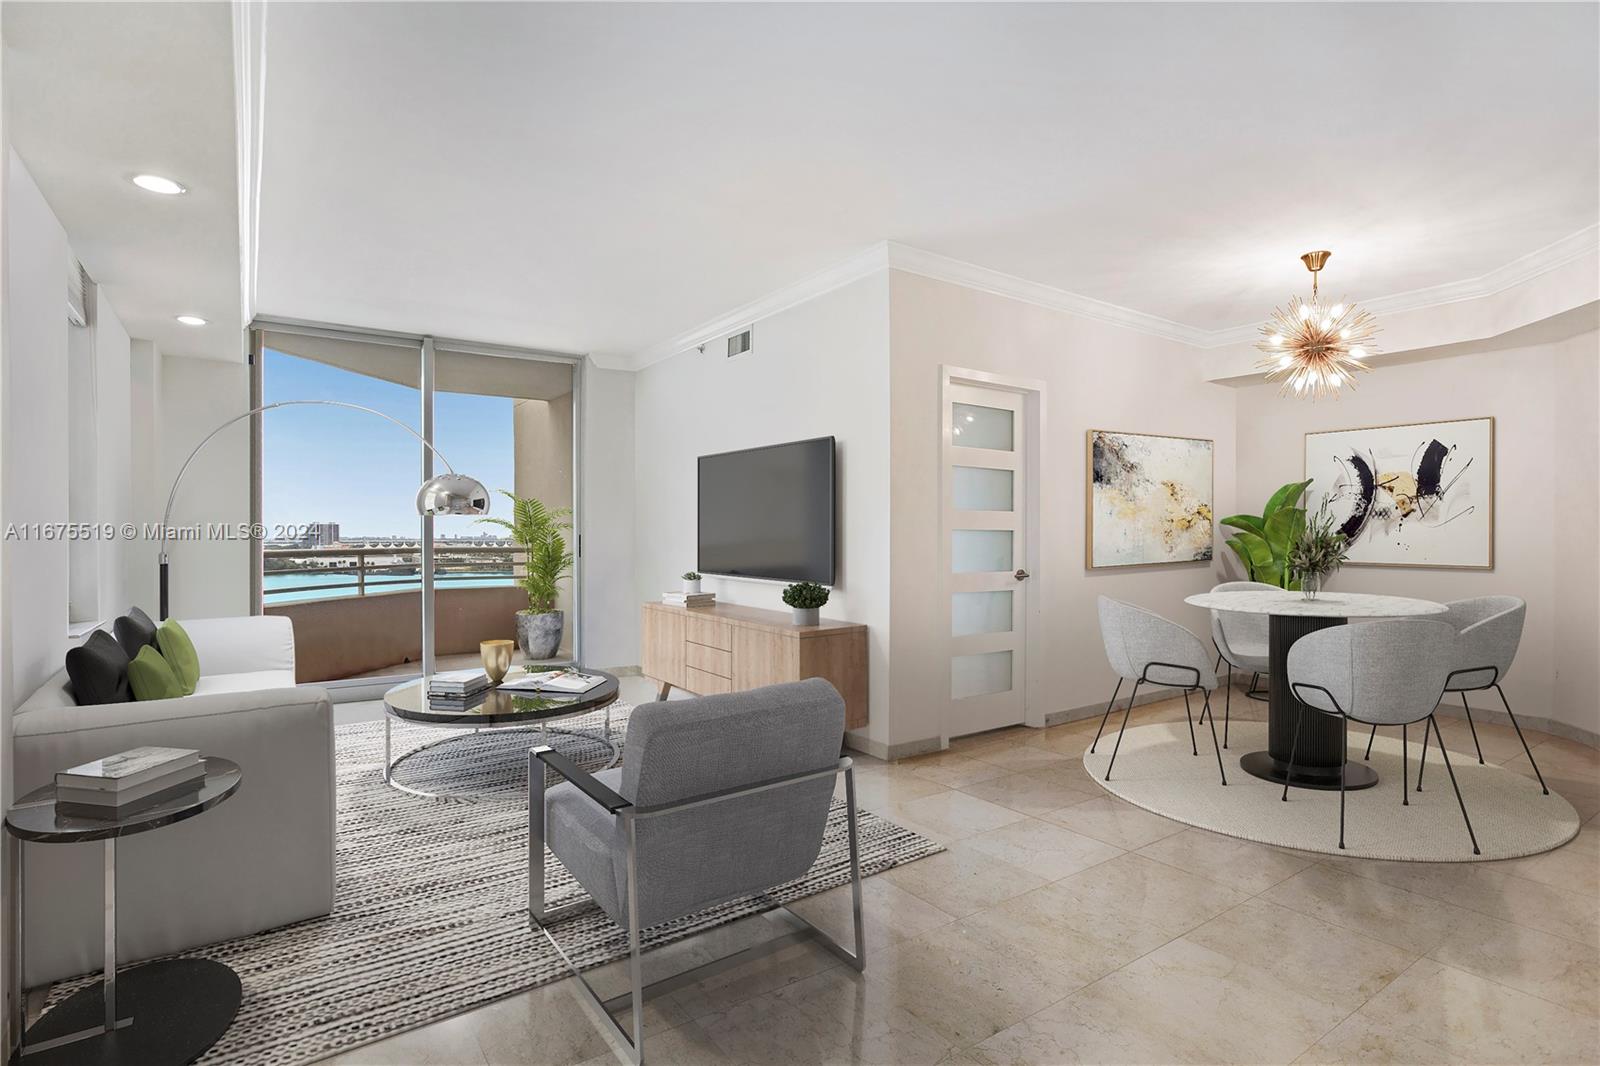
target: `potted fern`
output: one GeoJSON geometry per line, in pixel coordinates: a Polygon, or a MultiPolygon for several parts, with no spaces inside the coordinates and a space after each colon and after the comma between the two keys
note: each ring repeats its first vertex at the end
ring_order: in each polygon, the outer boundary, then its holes
{"type": "Polygon", "coordinates": [[[527,555],[519,583],[528,596],[528,609],[517,611],[517,638],[523,652],[530,660],[554,658],[560,647],[564,631],[564,612],[557,609],[560,582],[569,577],[574,558],[567,546],[564,531],[570,528],[571,508],[548,508],[536,498],[522,498],[502,488],[501,493],[513,502],[511,520],[492,517],[478,518],[478,522],[501,526],[527,555]]]}
{"type": "Polygon", "coordinates": [[[804,581],[788,585],[783,591],[782,600],[793,609],[793,620],[796,625],[817,625],[820,621],[820,607],[827,602],[830,594],[827,588],[814,582],[804,581]]]}
{"type": "Polygon", "coordinates": [[[1297,577],[1303,598],[1314,601],[1326,579],[1339,569],[1348,558],[1346,537],[1336,530],[1336,521],[1325,498],[1316,512],[1305,524],[1303,531],[1287,553],[1287,567],[1297,577]]]}

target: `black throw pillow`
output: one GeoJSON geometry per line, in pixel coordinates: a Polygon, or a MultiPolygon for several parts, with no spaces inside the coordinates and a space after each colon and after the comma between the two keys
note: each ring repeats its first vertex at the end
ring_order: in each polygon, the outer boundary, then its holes
{"type": "Polygon", "coordinates": [[[71,682],[74,699],[79,706],[127,702],[133,699],[128,674],[129,658],[119,641],[102,630],[95,630],[83,645],[70,649],[66,654],[66,669],[71,682]]]}
{"type": "Polygon", "coordinates": [[[115,636],[125,653],[128,660],[132,660],[145,645],[157,645],[157,624],[144,612],[136,606],[131,608],[127,615],[117,618],[113,624],[115,636]]]}

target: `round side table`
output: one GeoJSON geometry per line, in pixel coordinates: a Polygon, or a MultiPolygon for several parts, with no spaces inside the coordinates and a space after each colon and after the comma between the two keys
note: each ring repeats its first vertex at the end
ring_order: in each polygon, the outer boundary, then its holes
{"type": "Polygon", "coordinates": [[[26,1066],[191,1063],[220,1039],[236,1016],[243,992],[237,973],[222,963],[204,959],[169,959],[138,965],[118,974],[116,962],[116,840],[183,821],[217,806],[238,791],[241,769],[229,759],[205,757],[206,776],[197,790],[116,818],[88,818],[62,814],[56,809],[54,784],[27,793],[5,816],[9,864],[17,902],[13,954],[14,1032],[22,1034],[20,1045],[10,1050],[9,1062],[26,1066]],[[101,841],[104,853],[104,960],[102,981],[79,990],[50,1010],[24,1034],[26,1015],[23,992],[23,844],[83,844],[101,841]]]}

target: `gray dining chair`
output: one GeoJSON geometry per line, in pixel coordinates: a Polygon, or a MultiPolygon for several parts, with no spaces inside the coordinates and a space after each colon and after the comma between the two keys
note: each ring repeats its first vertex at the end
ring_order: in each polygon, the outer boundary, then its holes
{"type": "Polygon", "coordinates": [[[641,705],[631,713],[622,767],[589,774],[546,745],[529,754],[529,911],[531,926],[543,933],[571,969],[587,999],[610,1024],[601,1030],[623,1061],[643,1062],[643,1004],[652,996],[680,986],[722,960],[643,986],[641,956],[641,931],[751,895],[792,917],[797,929],[762,946],[767,951],[810,935],[857,970],[864,969],[864,934],[852,760],[840,757],[844,730],[845,702],[827,681],[817,678],[733,694],[641,705]],[[819,855],[839,774],[844,776],[855,943],[853,952],[767,895],[767,890],[805,875],[819,855]],[[602,1001],[557,940],[555,923],[596,906],[627,933],[629,993],[602,1001]],[[545,906],[546,846],[590,897],[555,908],[545,906]],[[613,1015],[631,1009],[631,1037],[613,1015]],[[546,791],[546,767],[566,780],[546,791]]]}
{"type": "MultiPolygon", "coordinates": [[[[1456,652],[1456,632],[1453,626],[1441,621],[1387,620],[1325,628],[1300,637],[1290,648],[1286,664],[1286,678],[1299,706],[1282,800],[1287,802],[1301,725],[1306,712],[1335,715],[1347,720],[1344,735],[1348,746],[1348,721],[1402,727],[1402,803],[1409,806],[1405,728],[1426,719],[1437,732],[1433,713],[1449,683],[1462,672],[1453,669],[1456,652]]],[[[1475,854],[1481,854],[1441,736],[1441,750],[1475,854]]],[[[1345,770],[1341,760],[1339,847],[1345,849],[1345,770]]]]}
{"type": "MultiPolygon", "coordinates": [[[[1447,612],[1439,618],[1457,629],[1455,673],[1446,691],[1459,693],[1480,763],[1485,762],[1466,692],[1494,689],[1500,698],[1545,795],[1550,793],[1518,722],[1500,685],[1509,670],[1518,649],[1526,613],[1526,602],[1514,596],[1486,596],[1446,603],[1447,612]]],[[[1422,790],[1423,767],[1419,766],[1417,790],[1422,790]]],[[[1428,737],[1425,733],[1423,754],[1425,764],[1428,737]]]]}
{"type": "MultiPolygon", "coordinates": [[[[1225,721],[1221,744],[1225,750],[1228,746],[1231,706],[1232,673],[1235,669],[1252,672],[1251,685],[1245,696],[1253,699],[1266,700],[1266,694],[1257,690],[1258,679],[1269,672],[1269,639],[1270,617],[1264,614],[1212,610],[1210,614],[1213,642],[1218,654],[1216,669],[1226,663],[1228,668],[1225,682],[1225,721]]],[[[1229,581],[1213,586],[1211,592],[1258,591],[1282,592],[1280,587],[1256,581],[1229,581]]]]}
{"type": "MultiPolygon", "coordinates": [[[[1204,697],[1202,721],[1207,717],[1210,693],[1217,687],[1217,680],[1209,654],[1198,637],[1186,628],[1142,608],[1103,596],[1098,598],[1099,621],[1107,659],[1119,679],[1090,749],[1094,752],[1125,679],[1135,682],[1104,777],[1108,782],[1140,685],[1146,684],[1183,690],[1193,755],[1198,756],[1189,693],[1199,691],[1204,697]]],[[[1222,785],[1227,784],[1212,714],[1210,724],[1222,785]]]]}

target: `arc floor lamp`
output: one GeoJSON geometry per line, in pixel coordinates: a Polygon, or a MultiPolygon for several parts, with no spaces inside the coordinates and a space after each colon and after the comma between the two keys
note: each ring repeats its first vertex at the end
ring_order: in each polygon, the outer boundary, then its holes
{"type": "MultiPolygon", "coordinates": [[[[416,498],[417,513],[422,517],[441,515],[481,515],[489,513],[489,493],[480,481],[458,473],[438,449],[408,425],[380,411],[352,403],[328,400],[286,400],[260,406],[235,416],[217,426],[198,443],[182,464],[170,490],[160,530],[159,579],[159,614],[161,619],[167,619],[169,606],[169,562],[166,545],[172,510],[178,490],[189,467],[198,454],[222,430],[246,418],[277,408],[291,406],[322,406],[346,408],[374,415],[395,424],[418,440],[447,467],[448,473],[431,476],[419,487],[416,498]]],[[[423,595],[424,663],[431,665],[431,604],[429,596],[423,595]]],[[[427,563],[432,547],[425,536],[422,548],[425,558],[423,569],[424,593],[431,585],[431,570],[427,563]]]]}

